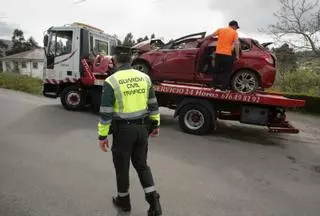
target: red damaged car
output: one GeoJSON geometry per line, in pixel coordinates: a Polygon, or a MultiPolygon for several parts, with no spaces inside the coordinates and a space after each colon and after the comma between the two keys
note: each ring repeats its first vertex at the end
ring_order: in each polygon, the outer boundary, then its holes
{"type": "MultiPolygon", "coordinates": [[[[213,78],[210,68],[214,68],[214,55],[208,55],[208,47],[215,51],[216,42],[216,38],[214,39],[210,36],[205,36],[207,32],[203,32],[195,34],[187,35],[165,44],[160,39],[154,39],[142,42],[133,47],[136,52],[133,63],[134,68],[146,73],[155,81],[170,81],[206,84],[209,84],[213,78]]],[[[230,86],[234,91],[246,93],[251,93],[258,89],[262,89],[271,87],[275,81],[276,69],[276,57],[269,51],[265,47],[272,43],[260,44],[256,40],[248,38],[239,38],[241,46],[240,58],[235,62],[232,75],[230,81],[230,86]]]]}

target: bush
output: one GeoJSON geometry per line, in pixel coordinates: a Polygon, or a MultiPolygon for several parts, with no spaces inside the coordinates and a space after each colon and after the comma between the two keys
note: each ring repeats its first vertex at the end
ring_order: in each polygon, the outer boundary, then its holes
{"type": "Polygon", "coordinates": [[[292,99],[296,99],[305,100],[306,102],[305,107],[296,109],[291,109],[294,111],[300,111],[312,114],[315,114],[320,115],[320,108],[319,110],[320,104],[320,97],[315,96],[298,94],[290,93],[285,93],[285,96],[292,99]]]}
{"type": "Polygon", "coordinates": [[[293,111],[303,112],[313,114],[320,114],[320,109],[317,107],[320,107],[320,74],[315,70],[308,68],[304,69],[300,69],[295,71],[288,71],[282,76],[277,72],[277,79],[275,84],[273,87],[266,90],[268,92],[283,92],[286,97],[294,99],[299,99],[307,101],[305,107],[301,108],[291,109],[293,111]]]}
{"type": "Polygon", "coordinates": [[[18,74],[12,73],[0,73],[0,88],[10,89],[14,90],[21,91],[28,93],[41,95],[42,93],[42,80],[25,75],[18,74]]]}
{"type": "Polygon", "coordinates": [[[273,87],[274,90],[279,90],[283,92],[293,92],[306,95],[310,95],[319,96],[320,94],[320,74],[319,74],[313,70],[309,69],[307,69],[301,70],[303,69],[291,72],[288,72],[281,78],[278,72],[277,75],[277,79],[275,84],[273,87]]]}

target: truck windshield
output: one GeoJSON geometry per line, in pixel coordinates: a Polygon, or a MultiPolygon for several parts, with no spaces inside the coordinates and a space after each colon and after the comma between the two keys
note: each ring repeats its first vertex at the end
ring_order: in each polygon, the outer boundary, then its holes
{"type": "Polygon", "coordinates": [[[71,53],[72,51],[72,40],[73,32],[71,31],[52,31],[51,34],[51,39],[49,45],[48,54],[51,55],[55,56],[59,56],[71,53]]]}

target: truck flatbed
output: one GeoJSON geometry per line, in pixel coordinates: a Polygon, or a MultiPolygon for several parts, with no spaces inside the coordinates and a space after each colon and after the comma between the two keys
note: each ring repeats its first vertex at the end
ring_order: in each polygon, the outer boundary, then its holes
{"type": "Polygon", "coordinates": [[[171,108],[175,110],[175,117],[179,115],[179,123],[181,128],[188,133],[200,135],[217,129],[217,119],[239,121],[242,123],[263,126],[268,126],[269,132],[276,133],[299,133],[299,130],[294,127],[290,122],[286,120],[286,109],[304,107],[306,101],[286,98],[282,93],[271,93],[259,91],[251,94],[247,94],[230,91],[225,92],[218,89],[214,89],[204,85],[198,84],[166,82],[154,83],[154,88],[156,92],[158,100],[160,106],[171,108]]]}
{"type": "Polygon", "coordinates": [[[257,92],[250,94],[239,93],[231,91],[224,92],[217,89],[209,88],[211,87],[198,86],[195,84],[189,84],[191,85],[183,84],[159,83],[154,85],[156,92],[186,96],[201,97],[211,99],[227,101],[234,102],[247,103],[264,105],[271,106],[277,106],[286,108],[290,108],[305,107],[305,101],[303,100],[290,99],[286,97],[279,93],[257,92]]]}

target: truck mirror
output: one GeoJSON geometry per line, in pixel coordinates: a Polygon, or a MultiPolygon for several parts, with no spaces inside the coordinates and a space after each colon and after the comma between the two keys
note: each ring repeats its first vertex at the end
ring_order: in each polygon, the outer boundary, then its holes
{"type": "Polygon", "coordinates": [[[48,44],[48,35],[45,35],[43,41],[45,48],[48,44]]]}

